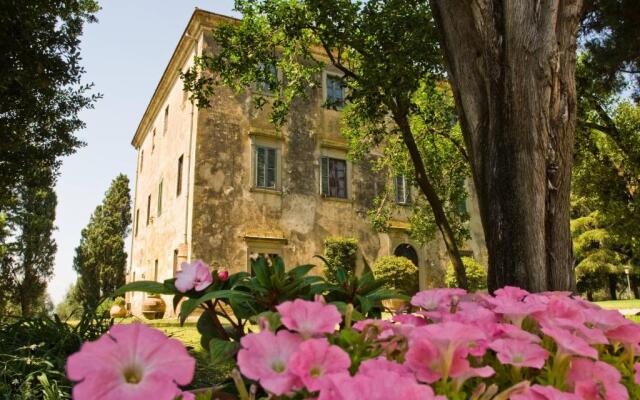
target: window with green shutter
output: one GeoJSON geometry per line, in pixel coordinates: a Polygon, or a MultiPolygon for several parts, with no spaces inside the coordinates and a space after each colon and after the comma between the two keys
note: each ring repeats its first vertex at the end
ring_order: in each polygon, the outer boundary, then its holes
{"type": "Polygon", "coordinates": [[[410,204],[410,188],[408,187],[406,177],[403,175],[399,175],[395,177],[395,185],[396,203],[401,204],[410,204]]]}
{"type": "Polygon", "coordinates": [[[272,189],[277,189],[277,149],[263,146],[256,146],[255,162],[256,164],[256,180],[255,184],[257,188],[272,189]]]}
{"type": "Polygon", "coordinates": [[[322,195],[326,197],[341,198],[347,198],[347,165],[346,160],[327,157],[321,157],[321,164],[322,190],[322,195]]]}
{"type": "Polygon", "coordinates": [[[159,184],[158,191],[157,210],[157,216],[160,217],[162,213],[162,207],[163,187],[163,180],[161,179],[159,184]]]}
{"type": "Polygon", "coordinates": [[[337,109],[341,109],[344,107],[345,97],[344,87],[341,78],[337,76],[326,74],[326,106],[337,109]]]}

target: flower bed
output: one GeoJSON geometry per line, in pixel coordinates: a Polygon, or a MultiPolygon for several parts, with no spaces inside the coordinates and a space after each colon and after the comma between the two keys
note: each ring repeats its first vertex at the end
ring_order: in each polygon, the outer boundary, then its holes
{"type": "MultiPolygon", "coordinates": [[[[236,375],[235,396],[244,400],[257,397],[330,400],[375,399],[427,400],[432,399],[516,400],[623,399],[640,399],[640,365],[636,356],[640,342],[640,326],[626,319],[618,311],[604,310],[593,304],[560,292],[532,294],[520,289],[508,287],[497,291],[495,295],[469,294],[459,289],[437,289],[420,292],[412,298],[414,313],[394,315],[391,320],[369,319],[352,322],[352,307],[341,315],[336,305],[326,304],[320,296],[314,301],[297,300],[285,302],[276,307],[277,313],[260,319],[260,330],[241,337],[236,363],[245,380],[236,375]]],[[[115,327],[110,334],[93,343],[85,344],[80,352],[68,359],[69,378],[78,382],[74,388],[74,399],[141,398],[172,399],[180,396],[179,385],[188,384],[194,365],[174,341],[149,328],[132,325],[127,328],[115,327]]],[[[199,394],[199,399],[214,398],[211,394],[199,394]]],[[[194,398],[192,393],[183,393],[183,398],[194,398]]]]}

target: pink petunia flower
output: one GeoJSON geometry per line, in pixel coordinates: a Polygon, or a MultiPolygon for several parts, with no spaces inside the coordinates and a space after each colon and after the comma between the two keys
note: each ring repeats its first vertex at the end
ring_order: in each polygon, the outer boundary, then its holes
{"type": "Polygon", "coordinates": [[[435,396],[432,387],[417,383],[413,377],[399,375],[393,371],[377,370],[372,370],[365,374],[359,373],[352,377],[347,373],[331,374],[323,381],[318,400],[359,400],[363,399],[372,400],[447,400],[442,396],[435,396]]]}
{"type": "Polygon", "coordinates": [[[378,358],[374,359],[370,359],[362,362],[357,373],[369,376],[374,376],[376,372],[373,371],[392,371],[400,376],[409,377],[413,377],[413,373],[404,365],[393,361],[390,361],[384,358],[378,358]]]}
{"type": "Polygon", "coordinates": [[[613,329],[609,330],[605,333],[606,335],[611,341],[621,343],[625,346],[630,348],[634,348],[640,344],[640,325],[630,321],[627,323],[619,326],[613,329]]]}
{"type": "Polygon", "coordinates": [[[540,343],[542,339],[538,336],[515,326],[510,324],[497,324],[493,326],[494,330],[493,336],[496,338],[500,338],[515,339],[532,343],[540,343]]]}
{"type": "Polygon", "coordinates": [[[160,331],[141,324],[130,324],[128,325],[115,325],[105,334],[95,341],[84,343],[79,351],[68,358],[66,369],[69,380],[77,382],[73,388],[73,398],[77,400],[89,399],[116,400],[130,400],[148,398],[160,400],[172,400],[181,392],[178,385],[185,385],[191,382],[195,369],[195,360],[190,356],[185,348],[178,340],[170,339],[160,331]]]}
{"type": "Polygon", "coordinates": [[[510,397],[511,400],[581,400],[580,397],[572,393],[563,392],[553,387],[549,386],[534,385],[529,388],[525,389],[525,392],[513,394],[510,397]]]}
{"type": "Polygon", "coordinates": [[[496,352],[501,363],[513,365],[517,367],[529,367],[539,369],[543,367],[549,354],[547,351],[538,345],[527,341],[512,339],[498,339],[490,343],[489,347],[496,352]]]}
{"type": "Polygon", "coordinates": [[[634,378],[635,383],[639,385],[640,385],[640,363],[636,363],[634,366],[635,373],[634,378]]]}
{"type": "Polygon", "coordinates": [[[420,307],[427,311],[433,311],[438,309],[441,307],[449,307],[454,299],[464,296],[467,292],[463,289],[451,288],[440,288],[438,289],[432,289],[419,292],[412,297],[411,302],[412,305],[420,307]]]}
{"type": "Polygon", "coordinates": [[[242,374],[251,379],[259,380],[262,387],[276,395],[282,395],[301,385],[298,377],[289,370],[289,360],[298,349],[302,341],[299,336],[284,330],[275,334],[267,330],[256,334],[249,334],[241,339],[242,348],[239,352],[237,358],[238,365],[242,374]]]}
{"type": "Polygon", "coordinates": [[[531,293],[523,289],[517,287],[507,286],[500,289],[499,289],[494,292],[495,297],[500,298],[508,298],[516,301],[520,301],[525,300],[523,299],[531,293]]]}
{"type": "Polygon", "coordinates": [[[196,260],[190,264],[185,262],[181,264],[181,271],[176,272],[176,277],[175,286],[178,291],[184,293],[192,289],[197,291],[201,291],[207,288],[213,282],[213,278],[209,266],[200,260],[196,260]]]}
{"type": "Polygon", "coordinates": [[[621,378],[621,374],[616,368],[604,362],[591,360],[580,358],[574,358],[571,363],[566,382],[568,386],[574,388],[574,393],[584,400],[627,400],[629,397],[627,390],[620,382],[621,378]]]}
{"type": "Polygon", "coordinates": [[[467,358],[472,352],[474,356],[481,356],[486,349],[481,343],[486,342],[487,336],[475,326],[456,322],[443,322],[413,329],[409,342],[410,346],[405,356],[405,365],[413,370],[419,380],[429,383],[434,382],[442,377],[449,376],[453,378],[469,374],[471,368],[467,358]]]}
{"type": "Polygon", "coordinates": [[[291,358],[289,362],[289,370],[294,374],[298,376],[309,391],[315,391],[320,390],[320,381],[328,374],[334,373],[347,372],[351,364],[350,356],[338,346],[332,345],[324,338],[320,339],[311,339],[304,342],[300,345],[297,351],[291,358]]]}
{"type": "Polygon", "coordinates": [[[570,332],[564,329],[553,327],[542,326],[541,329],[544,334],[554,339],[555,343],[557,344],[559,353],[581,356],[596,359],[598,359],[598,353],[596,349],[592,347],[582,338],[574,335],[570,332]]]}
{"type": "Polygon", "coordinates": [[[281,320],[284,326],[289,329],[297,332],[306,338],[327,333],[331,333],[335,331],[337,326],[342,320],[340,313],[335,305],[327,304],[320,302],[307,301],[299,299],[295,299],[297,300],[284,302],[276,307],[277,311],[281,314],[281,320]]]}

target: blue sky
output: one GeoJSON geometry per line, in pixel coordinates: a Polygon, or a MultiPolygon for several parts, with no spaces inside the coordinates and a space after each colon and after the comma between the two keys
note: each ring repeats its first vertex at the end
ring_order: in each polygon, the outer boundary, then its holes
{"type": "Polygon", "coordinates": [[[87,144],[75,154],[65,159],[57,186],[58,202],[55,237],[58,245],[54,275],[49,284],[49,292],[55,304],[60,301],[69,285],[76,281],[76,275],[72,268],[74,249],[79,244],[80,234],[94,209],[100,202],[112,179],[119,173],[126,173],[134,185],[135,152],[130,142],[140,119],[179,39],[195,7],[228,15],[232,14],[233,0],[132,0],[103,0],[98,23],[87,26],[82,39],[83,64],[86,68],[85,81],[95,83],[95,91],[102,93],[104,97],[96,103],[95,109],[84,111],[81,116],[88,126],[78,134],[87,144]]]}

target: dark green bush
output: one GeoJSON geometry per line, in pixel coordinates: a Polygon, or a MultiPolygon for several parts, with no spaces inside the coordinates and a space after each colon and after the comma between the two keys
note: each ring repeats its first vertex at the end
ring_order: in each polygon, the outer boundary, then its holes
{"type": "Polygon", "coordinates": [[[384,282],[384,286],[390,289],[394,289],[404,294],[411,296],[419,290],[419,279],[418,268],[408,259],[404,257],[390,256],[387,256],[377,259],[373,266],[373,272],[376,278],[384,282]]]}
{"type": "Polygon", "coordinates": [[[71,383],[65,377],[65,365],[67,357],[78,350],[83,342],[96,339],[110,328],[111,320],[86,311],[74,326],[54,316],[43,315],[26,319],[2,320],[0,326],[0,399],[12,400],[41,399],[49,400],[70,398],[71,383]]]}
{"type": "MultiPolygon", "coordinates": [[[[482,291],[487,289],[487,269],[471,257],[462,257],[462,260],[465,267],[466,275],[470,292],[482,291]]],[[[456,276],[452,263],[449,262],[447,269],[445,280],[446,286],[453,288],[458,287],[456,276]]]]}
{"type": "Polygon", "coordinates": [[[336,282],[336,272],[338,268],[342,268],[350,275],[355,274],[358,245],[357,239],[345,237],[327,237],[324,242],[324,258],[326,262],[324,273],[326,279],[331,282],[336,282]]]}

